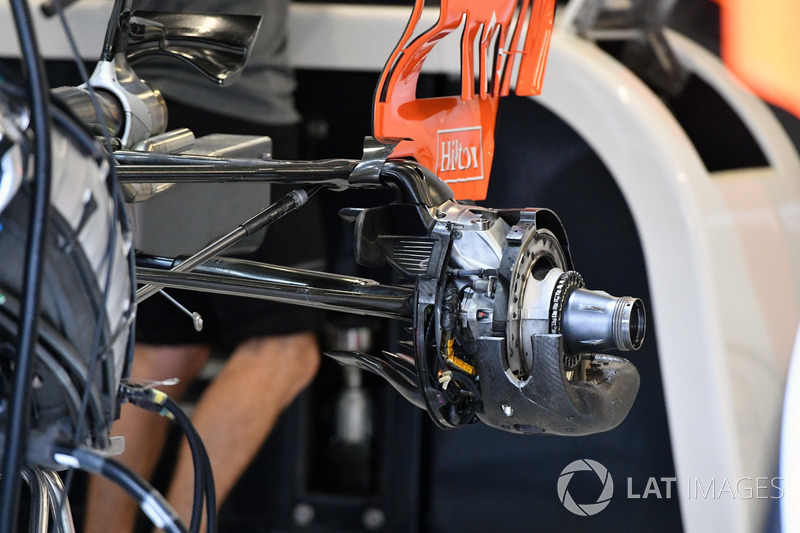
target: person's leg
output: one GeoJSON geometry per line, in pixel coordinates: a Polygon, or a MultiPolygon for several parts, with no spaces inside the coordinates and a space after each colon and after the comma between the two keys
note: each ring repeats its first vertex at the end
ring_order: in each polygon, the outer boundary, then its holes
{"type": "MultiPolygon", "coordinates": [[[[259,338],[246,341],[238,346],[220,373],[203,394],[195,410],[193,422],[205,445],[212,465],[219,507],[262,445],[280,414],[312,380],[318,367],[320,356],[316,338],[311,332],[291,335],[259,338]]],[[[187,524],[191,515],[192,495],[194,476],[190,450],[184,438],[172,482],[167,499],[187,524]]]]}
{"type": "MultiPolygon", "coordinates": [[[[175,377],[180,379],[178,384],[162,389],[172,398],[179,401],[208,359],[210,351],[208,347],[201,345],[167,346],[156,346],[137,344],[134,357],[131,375],[133,379],[146,379],[158,381],[175,377]]],[[[112,434],[125,436],[125,452],[116,458],[145,479],[149,479],[158,460],[166,438],[169,420],[154,413],[126,404],[122,407],[120,419],[112,427],[112,434]]],[[[87,498],[86,522],[84,529],[85,533],[133,532],[138,509],[131,497],[116,485],[101,478],[94,476],[90,479],[87,498]]]]}

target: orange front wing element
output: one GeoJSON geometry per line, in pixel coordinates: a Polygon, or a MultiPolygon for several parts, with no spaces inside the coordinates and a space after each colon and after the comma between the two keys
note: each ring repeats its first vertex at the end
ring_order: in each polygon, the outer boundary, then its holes
{"type": "Polygon", "coordinates": [[[555,0],[442,0],[439,19],[434,26],[412,39],[423,10],[424,0],[417,0],[408,25],[382,73],[376,92],[373,130],[377,138],[408,138],[395,149],[393,156],[411,157],[432,170],[453,189],[457,199],[485,200],[494,152],[494,133],[499,97],[508,95],[516,65],[518,70],[514,93],[524,96],[540,94],[553,23],[555,0]],[[418,78],[424,61],[436,43],[460,27],[463,31],[461,39],[461,96],[416,99],[418,78]]]}

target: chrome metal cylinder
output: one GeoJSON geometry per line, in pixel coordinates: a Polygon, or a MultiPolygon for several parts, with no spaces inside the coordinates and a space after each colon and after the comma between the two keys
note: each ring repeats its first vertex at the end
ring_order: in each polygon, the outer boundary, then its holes
{"type": "Polygon", "coordinates": [[[46,480],[42,471],[37,468],[29,468],[27,467],[22,469],[21,473],[24,480],[28,485],[30,489],[31,498],[30,507],[30,532],[39,533],[47,533],[49,530],[49,510],[51,506],[50,494],[46,480]]]}
{"type": "Polygon", "coordinates": [[[65,493],[65,486],[58,474],[50,470],[42,471],[46,482],[50,500],[51,502],[50,513],[57,531],[61,533],[75,533],[75,526],[73,522],[71,510],[69,501],[65,493]]]}
{"type": "Polygon", "coordinates": [[[95,94],[102,117],[98,117],[88,89],[81,87],[60,87],[51,90],[52,94],[60,99],[81,122],[85,124],[93,135],[100,136],[107,132],[112,136],[117,136],[120,132],[125,119],[125,114],[121,103],[111,94],[103,90],[96,90],[95,94]]]}
{"type": "Polygon", "coordinates": [[[572,291],[568,298],[563,315],[562,322],[565,350],[571,354],[600,352],[614,349],[624,351],[635,350],[641,347],[644,339],[646,326],[646,317],[644,305],[640,299],[631,297],[615,297],[603,292],[579,288],[572,291]]]}
{"type": "Polygon", "coordinates": [[[368,393],[362,385],[362,370],[356,367],[344,366],[342,370],[345,383],[345,388],[341,392],[337,400],[335,416],[335,436],[336,440],[348,445],[367,445],[372,435],[372,420],[371,416],[372,406],[368,393]]]}

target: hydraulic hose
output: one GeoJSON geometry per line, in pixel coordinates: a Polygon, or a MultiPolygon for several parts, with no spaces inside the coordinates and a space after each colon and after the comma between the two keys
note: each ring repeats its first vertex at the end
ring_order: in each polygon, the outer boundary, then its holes
{"type": "Polygon", "coordinates": [[[101,58],[102,61],[112,61],[114,52],[113,48],[118,28],[118,23],[120,15],[125,4],[125,0],[115,0],[110,16],[109,22],[107,26],[102,49],[101,58]]]}
{"type": "Polygon", "coordinates": [[[25,453],[30,407],[30,397],[39,310],[45,235],[49,211],[51,164],[51,135],[48,85],[44,72],[43,62],[34,33],[29,7],[24,0],[12,0],[11,4],[26,73],[34,137],[34,179],[32,183],[33,200],[31,209],[23,284],[23,298],[14,382],[7,415],[7,427],[2,466],[3,478],[0,487],[0,533],[12,533],[16,529],[21,467],[25,453]]]}
{"type": "Polygon", "coordinates": [[[155,490],[148,482],[142,479],[125,466],[112,459],[103,456],[98,453],[80,446],[74,447],[59,445],[53,447],[53,458],[57,464],[82,470],[105,477],[116,484],[134,498],[141,510],[153,523],[157,527],[168,533],[188,533],[177,514],[160,493],[155,490]]]}
{"type": "Polygon", "coordinates": [[[191,450],[195,472],[195,496],[191,524],[192,531],[199,531],[203,503],[202,496],[205,492],[206,518],[206,533],[216,533],[217,528],[216,519],[216,496],[213,473],[207,452],[199,435],[187,416],[171,398],[167,398],[163,407],[172,415],[185,434],[191,450]]]}
{"type": "Polygon", "coordinates": [[[162,391],[130,382],[123,382],[120,387],[120,395],[134,405],[170,418],[177,423],[185,435],[191,451],[195,478],[194,483],[192,513],[190,525],[190,532],[195,533],[200,531],[202,519],[203,497],[205,496],[207,519],[206,529],[207,533],[216,533],[216,495],[212,467],[202,440],[190,420],[177,404],[162,391]]]}

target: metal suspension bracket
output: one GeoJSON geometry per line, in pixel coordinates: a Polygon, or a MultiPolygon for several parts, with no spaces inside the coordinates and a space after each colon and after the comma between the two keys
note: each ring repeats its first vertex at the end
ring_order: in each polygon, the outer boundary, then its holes
{"type": "Polygon", "coordinates": [[[664,35],[667,20],[674,8],[677,0],[572,0],[565,10],[560,22],[563,28],[595,41],[617,41],[623,43],[618,58],[647,83],[670,96],[675,96],[682,91],[689,77],[688,71],[680,64],[671,49],[664,35]]]}

